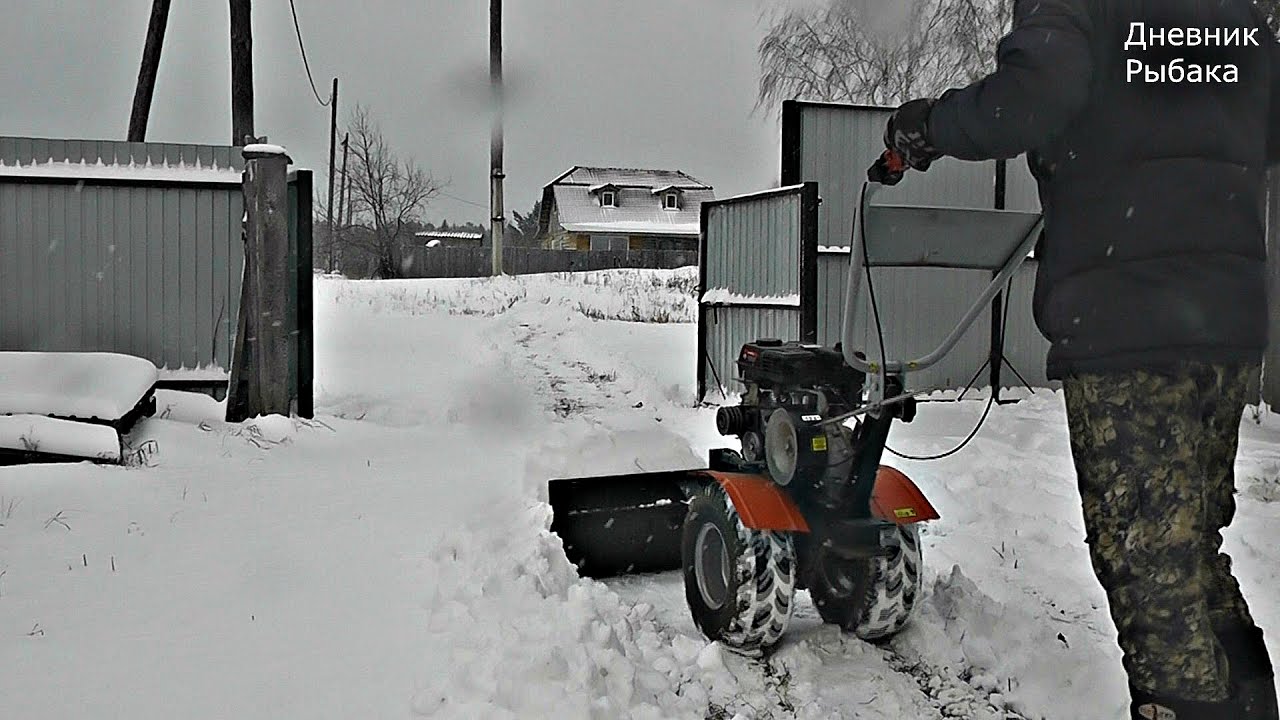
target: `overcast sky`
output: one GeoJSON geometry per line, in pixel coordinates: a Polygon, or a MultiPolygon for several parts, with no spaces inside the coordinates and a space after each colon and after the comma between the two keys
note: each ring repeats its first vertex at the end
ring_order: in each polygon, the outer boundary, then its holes
{"type": "MultiPolygon", "coordinates": [[[[753,112],[758,70],[755,48],[764,30],[759,17],[768,0],[507,0],[504,26],[506,71],[510,87],[506,150],[507,208],[528,211],[543,185],[574,164],[681,169],[714,186],[719,197],[773,187],[779,171],[777,114],[753,112]]],[[[450,183],[445,192],[469,202],[487,205],[489,119],[484,101],[488,76],[488,0],[296,0],[308,57],[322,96],[327,97],[332,76],[340,77],[340,106],[369,105],[394,148],[450,183]]],[[[89,139],[124,139],[152,0],[15,0],[7,2],[0,34],[0,134],[89,139]]],[[[227,144],[230,136],[227,0],[173,0],[147,140],[227,144]]],[[[287,0],[253,0],[256,132],[288,148],[296,163],[322,172],[327,162],[329,111],[317,105],[303,71],[287,0]]],[[[484,221],[487,209],[441,196],[427,210],[427,220],[484,221]]]]}

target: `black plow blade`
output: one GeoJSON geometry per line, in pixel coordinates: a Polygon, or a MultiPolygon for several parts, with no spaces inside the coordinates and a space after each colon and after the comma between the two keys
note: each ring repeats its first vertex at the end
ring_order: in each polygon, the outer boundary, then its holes
{"type": "Polygon", "coordinates": [[[684,488],[697,480],[693,470],[553,480],[549,482],[549,501],[553,510],[551,530],[561,537],[568,559],[576,565],[581,575],[598,578],[628,574],[675,570],[681,567],[681,533],[688,502],[684,488]]]}

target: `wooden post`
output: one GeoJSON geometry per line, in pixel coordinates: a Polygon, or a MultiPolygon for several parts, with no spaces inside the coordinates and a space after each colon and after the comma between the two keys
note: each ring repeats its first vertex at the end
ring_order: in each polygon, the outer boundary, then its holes
{"type": "Polygon", "coordinates": [[[237,329],[236,351],[232,366],[226,420],[237,422],[263,414],[291,414],[292,389],[290,385],[289,246],[287,192],[287,170],[290,160],[282,148],[266,145],[248,145],[243,152],[246,163],[243,185],[245,203],[245,265],[241,296],[241,321],[237,329]]]}
{"type": "MultiPolygon", "coordinates": [[[[345,133],[342,144],[343,150],[343,155],[341,175],[342,179],[341,195],[338,208],[338,225],[342,229],[338,230],[340,237],[350,225],[350,205],[349,201],[350,181],[347,172],[347,164],[349,149],[349,133],[345,133]]],[[[341,244],[336,246],[335,253],[335,271],[341,272],[342,250],[341,244]]]]}
{"type": "Polygon", "coordinates": [[[503,155],[504,151],[503,122],[502,28],[502,0],[490,0],[490,65],[494,115],[491,142],[491,205],[492,275],[497,276],[503,274],[503,243],[504,219],[503,194],[503,155]]]}
{"type": "Polygon", "coordinates": [[[229,0],[230,6],[231,84],[232,104],[232,146],[243,146],[249,141],[245,139],[254,136],[254,103],[252,57],[251,0],[229,0]]]}
{"type": "Polygon", "coordinates": [[[158,69],[170,5],[170,0],[153,0],[152,8],[135,93],[127,137],[128,142],[144,142],[158,69]]]}
{"type": "Polygon", "coordinates": [[[327,272],[334,273],[336,258],[335,250],[334,221],[335,165],[336,137],[338,97],[338,78],[334,77],[330,99],[331,119],[331,125],[329,155],[328,198],[327,209],[327,227],[329,248],[328,253],[327,272]]]}

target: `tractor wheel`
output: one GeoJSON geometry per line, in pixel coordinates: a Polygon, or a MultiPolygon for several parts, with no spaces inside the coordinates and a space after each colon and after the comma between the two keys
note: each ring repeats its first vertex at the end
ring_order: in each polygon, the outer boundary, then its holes
{"type": "Polygon", "coordinates": [[[888,639],[902,629],[913,614],[922,586],[921,568],[922,558],[917,525],[898,526],[899,548],[890,555],[846,560],[821,551],[814,560],[807,584],[814,603],[822,619],[869,641],[888,639]]]}
{"type": "Polygon", "coordinates": [[[691,499],[683,529],[682,546],[686,599],[696,625],[709,639],[721,642],[734,651],[747,655],[760,655],[777,643],[785,632],[792,613],[796,566],[793,542],[790,533],[754,530],[745,527],[727,494],[718,483],[712,483],[691,499]]]}

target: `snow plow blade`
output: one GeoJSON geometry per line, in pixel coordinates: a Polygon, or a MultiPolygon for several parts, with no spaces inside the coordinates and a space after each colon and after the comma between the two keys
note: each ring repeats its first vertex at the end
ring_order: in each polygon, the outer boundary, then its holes
{"type": "Polygon", "coordinates": [[[554,513],[550,530],[561,537],[566,555],[583,576],[601,578],[633,573],[660,572],[681,569],[681,534],[688,501],[684,487],[705,481],[705,469],[551,480],[548,486],[549,502],[554,513]]]}

